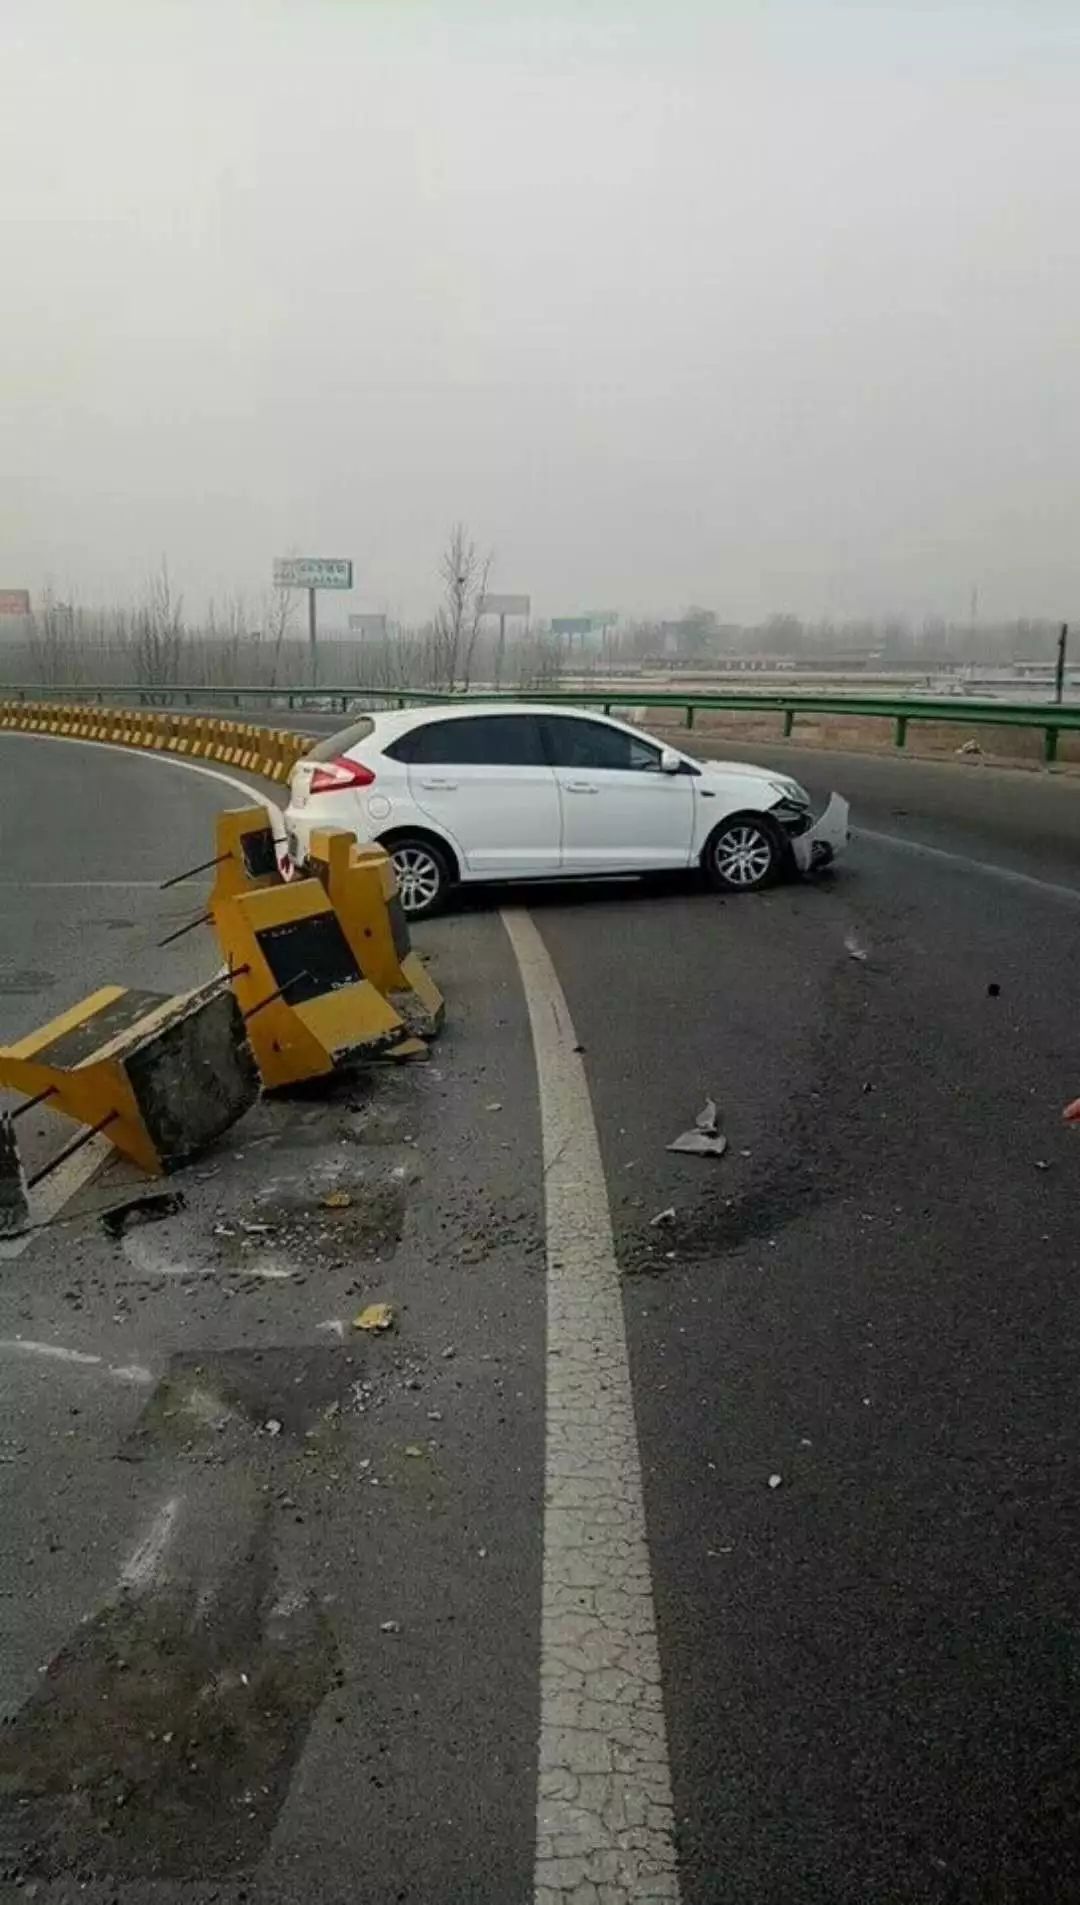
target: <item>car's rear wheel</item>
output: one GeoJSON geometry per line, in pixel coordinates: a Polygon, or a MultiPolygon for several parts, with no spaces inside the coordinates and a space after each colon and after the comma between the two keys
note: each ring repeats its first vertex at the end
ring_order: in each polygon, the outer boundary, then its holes
{"type": "Polygon", "coordinates": [[[710,885],[716,890],[746,892],[762,888],[775,878],[782,864],[783,847],[774,825],[762,816],[750,813],[731,816],[719,825],[708,842],[703,857],[703,866],[710,885]]]}
{"type": "Polygon", "coordinates": [[[448,859],[434,843],[422,837],[404,837],[395,839],[386,845],[394,867],[402,910],[411,921],[436,913],[444,903],[452,881],[448,859]]]}

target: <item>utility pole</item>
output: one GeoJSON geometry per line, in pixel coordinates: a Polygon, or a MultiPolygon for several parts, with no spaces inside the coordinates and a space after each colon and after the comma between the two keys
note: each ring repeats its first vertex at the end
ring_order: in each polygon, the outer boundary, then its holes
{"type": "Polygon", "coordinates": [[[1058,639],[1056,663],[1054,701],[1059,705],[1063,703],[1068,630],[1068,622],[1062,622],[1058,639]]]}
{"type": "Polygon", "coordinates": [[[495,663],[495,687],[500,688],[505,652],[506,628],[506,612],[499,612],[499,632],[495,663]]]}
{"type": "Polygon", "coordinates": [[[312,586],[308,590],[308,624],[310,684],[313,688],[318,682],[317,626],[316,603],[316,589],[312,586]]]}

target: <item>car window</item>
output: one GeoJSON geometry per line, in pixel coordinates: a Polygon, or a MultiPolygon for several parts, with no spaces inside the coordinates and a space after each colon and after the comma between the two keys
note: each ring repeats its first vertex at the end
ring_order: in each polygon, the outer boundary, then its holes
{"type": "Polygon", "coordinates": [[[409,731],[385,750],[395,758],[415,764],[542,766],[547,764],[542,747],[538,721],[535,716],[506,714],[465,717],[427,723],[409,731]]]}
{"type": "Polygon", "coordinates": [[[305,760],[328,761],[347,754],[350,749],[369,737],[374,729],[374,722],[370,716],[366,716],[320,741],[306,753],[305,760]]]}
{"type": "Polygon", "coordinates": [[[653,745],[620,729],[598,722],[562,716],[543,717],[549,759],[554,766],[588,769],[659,772],[661,751],[653,745]]]}

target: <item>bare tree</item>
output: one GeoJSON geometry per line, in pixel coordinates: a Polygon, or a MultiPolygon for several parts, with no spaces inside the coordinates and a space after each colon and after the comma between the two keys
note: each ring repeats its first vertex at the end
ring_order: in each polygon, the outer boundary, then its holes
{"type": "Polygon", "coordinates": [[[143,600],[137,607],[133,618],[134,658],[137,676],[140,682],[152,687],[168,687],[178,682],[184,645],[183,598],[173,592],[166,559],[163,555],[159,570],[149,578],[143,600]]]}
{"type": "Polygon", "coordinates": [[[470,686],[473,661],[480,629],[483,599],[487,592],[488,578],[494,554],[488,553],[479,565],[479,576],[473,591],[469,624],[463,660],[463,691],[468,692],[470,686]]]}
{"type": "Polygon", "coordinates": [[[28,642],[29,657],[35,680],[51,685],[79,680],[78,651],[76,636],[76,611],[72,604],[59,601],[50,587],[43,592],[40,611],[31,619],[28,642]]]}
{"type": "Polygon", "coordinates": [[[481,557],[465,525],[459,521],[453,527],[440,563],[440,574],[443,580],[444,596],[433,620],[432,630],[437,680],[452,693],[457,685],[459,669],[464,672],[464,686],[468,685],[479,629],[480,607],[492,559],[490,555],[481,557]]]}
{"type": "Polygon", "coordinates": [[[270,687],[277,687],[282,646],[287,636],[291,634],[291,627],[296,608],[296,592],[288,588],[276,588],[265,598],[263,624],[268,639],[272,644],[270,687]]]}

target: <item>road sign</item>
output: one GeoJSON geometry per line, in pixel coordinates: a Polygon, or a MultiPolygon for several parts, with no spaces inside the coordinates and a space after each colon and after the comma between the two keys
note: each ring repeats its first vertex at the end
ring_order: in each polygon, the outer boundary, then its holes
{"type": "Polygon", "coordinates": [[[387,618],[385,614],[375,613],[358,613],[349,615],[348,622],[349,630],[365,639],[378,639],[385,638],[387,631],[387,618]]]}
{"type": "Polygon", "coordinates": [[[19,617],[28,617],[30,613],[30,592],[22,589],[0,589],[0,615],[19,617]]]}
{"type": "Polygon", "coordinates": [[[303,557],[274,559],[274,586],[288,588],[350,590],[353,585],[353,565],[351,560],[303,557]]]}
{"type": "Polygon", "coordinates": [[[530,613],[531,600],[528,594],[483,594],[479,600],[479,614],[497,615],[501,617],[512,616],[528,617],[530,613]]]}

